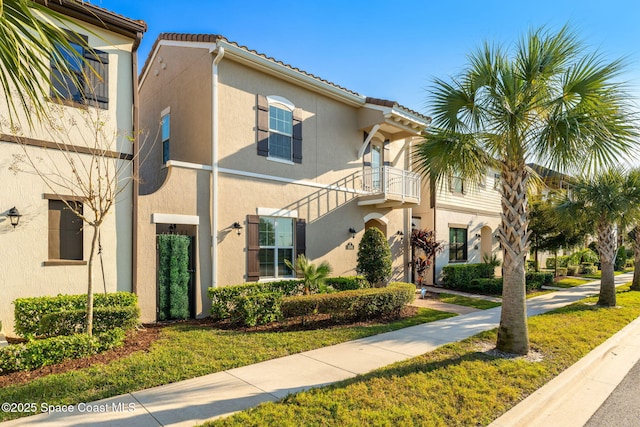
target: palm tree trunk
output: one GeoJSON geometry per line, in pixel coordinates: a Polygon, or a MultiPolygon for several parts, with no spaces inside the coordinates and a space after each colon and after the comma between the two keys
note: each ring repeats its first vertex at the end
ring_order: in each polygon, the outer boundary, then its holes
{"type": "Polygon", "coordinates": [[[601,269],[601,280],[599,300],[597,304],[601,306],[612,307],[616,307],[616,293],[614,277],[614,266],[617,250],[617,244],[616,231],[614,225],[601,220],[598,225],[598,250],[600,255],[601,269]]]}
{"type": "Polygon", "coordinates": [[[93,232],[91,247],[88,262],[88,272],[87,305],[87,318],[86,333],[91,336],[93,327],[93,299],[94,301],[93,288],[92,274],[93,266],[93,261],[97,239],[98,233],[98,229],[96,226],[92,226],[93,232]]]}
{"type": "Polygon", "coordinates": [[[525,266],[525,258],[528,251],[528,228],[527,207],[528,202],[526,190],[528,175],[523,162],[517,165],[503,165],[502,172],[502,222],[498,232],[499,237],[503,246],[503,299],[500,323],[496,347],[501,351],[518,354],[528,354],[529,346],[526,305],[525,266]]]}
{"type": "Polygon", "coordinates": [[[631,288],[629,289],[636,291],[640,291],[640,227],[635,227],[633,231],[633,237],[634,261],[634,273],[631,288]]]}

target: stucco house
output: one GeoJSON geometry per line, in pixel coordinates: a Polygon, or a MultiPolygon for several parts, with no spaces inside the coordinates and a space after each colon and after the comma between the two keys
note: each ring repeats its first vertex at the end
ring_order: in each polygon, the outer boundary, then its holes
{"type": "Polygon", "coordinates": [[[153,47],[140,76],[141,125],[156,141],[141,148],[141,177],[135,223],[135,289],[139,297],[143,321],[158,320],[158,270],[157,237],[168,233],[190,236],[190,283],[189,288],[190,316],[199,318],[208,314],[207,288],[294,277],[283,261],[304,254],[313,262],[329,261],[335,275],[355,275],[357,248],[364,231],[373,226],[380,228],[389,241],[393,256],[393,280],[410,280],[410,252],[411,208],[420,205],[422,179],[412,171],[411,146],[430,121],[427,117],[391,101],[367,97],[216,35],[161,33],[153,47]]]}
{"type": "MultiPolygon", "coordinates": [[[[413,228],[435,230],[436,240],[444,242],[444,250],[437,255],[431,268],[425,278],[427,284],[441,283],[442,277],[442,267],[452,263],[482,263],[485,256],[490,257],[496,255],[500,260],[503,255],[495,234],[501,222],[501,198],[499,189],[500,181],[499,171],[488,168],[483,180],[479,183],[471,185],[457,176],[450,176],[445,181],[422,186],[421,204],[413,209],[412,220],[413,228]]],[[[496,273],[501,274],[498,267],[496,273]]]]}
{"type": "MultiPolygon", "coordinates": [[[[58,86],[59,94],[46,94],[53,109],[61,116],[56,118],[63,124],[74,123],[73,129],[64,140],[53,140],[48,123],[38,122],[31,128],[25,125],[18,131],[5,125],[0,138],[0,284],[3,293],[0,299],[0,320],[7,333],[12,334],[13,314],[12,300],[22,297],[87,293],[87,261],[90,245],[90,233],[78,218],[71,213],[63,200],[83,209],[83,199],[71,190],[73,183],[53,188],[46,185],[38,175],[16,165],[16,161],[28,155],[37,160],[38,166],[43,173],[57,173],[63,180],[71,177],[67,153],[73,153],[74,167],[85,167],[96,152],[96,147],[90,143],[95,129],[85,126],[82,116],[88,112],[99,112],[104,124],[104,130],[114,136],[113,147],[99,154],[114,167],[121,167],[130,178],[132,174],[133,147],[129,137],[135,135],[137,115],[137,49],[146,27],[146,23],[127,18],[90,4],[71,1],[47,2],[47,6],[69,17],[73,23],[66,27],[71,37],[82,37],[94,49],[92,53],[79,45],[71,47],[81,50],[89,64],[73,66],[92,67],[97,75],[90,73],[89,81],[81,81],[85,86],[58,86]],[[13,226],[8,215],[17,211],[22,215],[17,225],[13,226]]],[[[133,188],[131,184],[120,196],[103,226],[101,235],[102,257],[96,259],[94,282],[97,291],[132,291],[132,233],[133,188]],[[100,262],[104,269],[104,282],[100,270],[100,262]]],[[[0,99],[0,115],[6,125],[8,116],[7,98],[0,99]]],[[[51,73],[60,81],[68,80],[53,67],[51,73]]]]}

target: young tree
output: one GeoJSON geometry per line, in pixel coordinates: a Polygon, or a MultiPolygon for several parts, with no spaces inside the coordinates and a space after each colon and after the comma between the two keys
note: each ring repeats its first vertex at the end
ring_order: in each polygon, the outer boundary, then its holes
{"type": "Polygon", "coordinates": [[[525,291],[525,257],[530,247],[527,186],[531,175],[525,161],[535,161],[560,172],[566,172],[572,167],[582,166],[593,169],[619,158],[627,158],[634,145],[637,132],[632,120],[633,105],[629,94],[617,80],[623,64],[620,60],[607,63],[599,54],[583,54],[584,47],[566,26],[556,34],[542,29],[533,30],[517,43],[513,56],[487,43],[479,50],[469,56],[469,64],[460,76],[448,82],[436,78],[430,101],[433,117],[432,128],[425,134],[425,141],[416,147],[416,158],[423,173],[435,181],[441,182],[456,173],[464,179],[478,182],[490,166],[501,171],[501,186],[502,222],[497,234],[503,248],[503,301],[497,344],[498,350],[525,355],[529,351],[525,291]]]}
{"type": "MultiPolygon", "coordinates": [[[[33,173],[39,176],[51,193],[57,196],[74,215],[79,218],[92,230],[87,269],[87,319],[86,332],[91,335],[93,326],[93,269],[101,227],[114,206],[119,196],[133,179],[132,159],[121,159],[118,153],[126,151],[126,145],[131,145],[130,138],[124,135],[119,135],[117,130],[109,128],[105,112],[97,108],[75,109],[70,113],[64,105],[50,104],[45,120],[41,120],[42,128],[49,134],[48,139],[56,144],[55,149],[39,149],[27,146],[20,129],[14,125],[10,127],[10,132],[21,145],[23,149],[23,154],[15,156],[10,168],[16,173],[20,172],[33,173]]],[[[4,127],[10,126],[5,122],[4,127]]]]}
{"type": "Polygon", "coordinates": [[[566,214],[577,218],[581,218],[584,222],[592,224],[597,234],[597,247],[599,254],[601,266],[601,284],[598,305],[611,307],[616,305],[616,296],[614,276],[614,266],[617,254],[618,232],[619,224],[637,219],[640,202],[640,174],[626,174],[618,169],[612,168],[596,175],[594,178],[586,177],[579,179],[573,190],[572,198],[566,201],[560,207],[566,214]]]}
{"type": "Polygon", "coordinates": [[[629,234],[633,246],[634,256],[634,272],[632,282],[630,289],[636,291],[640,291],[640,226],[636,225],[629,234]]]}
{"type": "Polygon", "coordinates": [[[385,286],[392,273],[392,258],[389,245],[383,233],[377,227],[370,227],[364,234],[358,248],[357,261],[357,272],[364,275],[367,280],[372,286],[377,287],[385,286]]]}

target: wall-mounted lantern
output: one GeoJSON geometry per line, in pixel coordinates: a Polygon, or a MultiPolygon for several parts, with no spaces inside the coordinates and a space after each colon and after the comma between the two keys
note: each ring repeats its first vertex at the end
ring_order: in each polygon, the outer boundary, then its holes
{"type": "Polygon", "coordinates": [[[15,206],[9,210],[7,214],[10,220],[11,225],[15,228],[18,225],[21,215],[15,206]]]}
{"type": "Polygon", "coordinates": [[[234,222],[231,228],[237,231],[237,234],[240,235],[243,228],[243,226],[238,222],[234,222]]]}
{"type": "Polygon", "coordinates": [[[349,232],[351,235],[352,239],[356,237],[355,236],[357,232],[355,229],[356,228],[351,227],[349,228],[349,232]]]}

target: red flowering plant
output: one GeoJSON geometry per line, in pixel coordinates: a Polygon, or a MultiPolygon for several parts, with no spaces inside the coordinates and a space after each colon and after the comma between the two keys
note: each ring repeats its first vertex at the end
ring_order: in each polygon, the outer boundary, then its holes
{"type": "Polygon", "coordinates": [[[444,249],[444,242],[435,240],[435,232],[432,230],[427,230],[413,229],[411,235],[411,245],[416,249],[420,249],[416,252],[414,249],[413,267],[415,270],[418,284],[421,285],[424,280],[424,276],[427,270],[431,267],[435,255],[444,249]]]}

